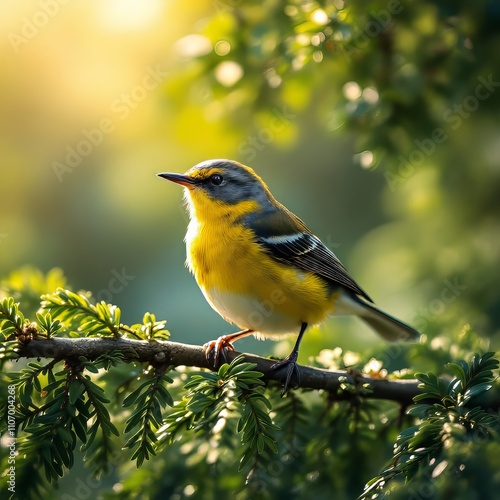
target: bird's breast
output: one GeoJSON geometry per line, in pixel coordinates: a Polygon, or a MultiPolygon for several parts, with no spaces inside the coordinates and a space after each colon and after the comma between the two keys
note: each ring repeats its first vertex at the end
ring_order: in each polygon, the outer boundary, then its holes
{"type": "Polygon", "coordinates": [[[323,280],[311,273],[298,270],[292,266],[275,260],[256,242],[252,231],[242,225],[204,224],[192,220],[186,236],[187,256],[187,264],[210,305],[224,318],[242,328],[248,328],[259,332],[265,336],[275,336],[290,333],[297,333],[302,323],[315,324],[323,321],[331,309],[331,294],[323,280]]]}

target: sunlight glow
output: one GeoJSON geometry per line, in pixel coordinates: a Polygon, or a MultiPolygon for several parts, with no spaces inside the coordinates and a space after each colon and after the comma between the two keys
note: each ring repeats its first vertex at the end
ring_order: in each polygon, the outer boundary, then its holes
{"type": "Polygon", "coordinates": [[[126,30],[140,29],[154,22],[163,9],[164,3],[162,0],[109,0],[100,2],[100,13],[103,22],[111,29],[126,30]]]}
{"type": "Polygon", "coordinates": [[[355,155],[354,154],[355,158],[362,168],[365,169],[371,168],[374,164],[374,155],[372,151],[366,150],[355,155]]]}
{"type": "Polygon", "coordinates": [[[351,100],[349,101],[354,101],[360,98],[362,94],[362,92],[361,88],[358,83],[353,81],[348,81],[343,87],[343,93],[346,99],[351,100]]]}
{"type": "Polygon", "coordinates": [[[198,57],[210,53],[212,50],[212,44],[209,39],[204,36],[197,34],[190,34],[180,39],[175,43],[174,47],[177,53],[185,57],[192,58],[198,57]]]}
{"type": "Polygon", "coordinates": [[[379,99],[379,95],[376,89],[372,87],[368,87],[363,90],[362,95],[363,99],[370,104],[375,104],[377,103],[379,99]]]}
{"type": "Polygon", "coordinates": [[[227,87],[230,87],[240,80],[243,75],[243,68],[237,63],[233,61],[224,61],[218,65],[215,69],[215,76],[218,82],[227,87]]]}
{"type": "Polygon", "coordinates": [[[325,11],[321,9],[316,9],[316,10],[312,12],[311,16],[310,16],[312,21],[318,24],[323,25],[327,24],[329,22],[329,18],[325,11]]]}
{"type": "Polygon", "coordinates": [[[217,55],[222,56],[228,55],[231,49],[231,45],[225,40],[219,40],[215,45],[214,49],[217,55]]]}

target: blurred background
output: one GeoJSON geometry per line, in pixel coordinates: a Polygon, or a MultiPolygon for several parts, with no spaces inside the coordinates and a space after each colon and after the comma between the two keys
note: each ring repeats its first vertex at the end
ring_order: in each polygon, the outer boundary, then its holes
{"type": "MultiPolygon", "coordinates": [[[[119,305],[125,323],[137,323],[147,310],[166,320],[174,341],[201,343],[233,330],[208,305],[186,268],[183,238],[188,220],[183,208],[181,189],[154,176],[161,171],[181,172],[208,158],[231,158],[252,166],[265,180],[276,197],[298,215],[325,241],[379,306],[412,324],[444,350],[450,337],[473,330],[497,347],[500,313],[498,288],[500,141],[499,3],[493,1],[355,2],[200,0],[185,3],[176,0],[24,1],[4,0],[1,7],[0,142],[0,275],[4,279],[26,264],[44,271],[61,267],[73,289],[90,290],[96,298],[119,305]]],[[[354,350],[382,341],[354,319],[333,319],[307,336],[301,356],[317,355],[321,348],[340,346],[354,350]]],[[[241,350],[270,354],[275,344],[246,339],[238,345],[241,350]]]]}

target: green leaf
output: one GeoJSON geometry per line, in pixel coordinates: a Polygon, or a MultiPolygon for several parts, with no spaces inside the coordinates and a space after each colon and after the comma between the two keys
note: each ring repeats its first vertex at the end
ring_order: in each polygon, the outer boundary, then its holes
{"type": "Polygon", "coordinates": [[[252,459],[253,457],[254,459],[254,454],[251,448],[247,448],[243,454],[241,459],[240,460],[238,471],[242,471],[252,459]]]}
{"type": "Polygon", "coordinates": [[[463,387],[466,383],[467,376],[466,374],[466,370],[468,370],[467,363],[463,362],[451,363],[449,363],[445,366],[447,367],[451,370],[460,381],[463,387]]]}
{"type": "Polygon", "coordinates": [[[73,380],[70,385],[69,388],[69,401],[71,405],[75,405],[76,401],[82,396],[85,391],[85,387],[80,383],[76,380],[73,380]]]}
{"type": "Polygon", "coordinates": [[[475,385],[473,386],[465,392],[464,397],[464,401],[468,401],[472,398],[484,393],[485,392],[489,390],[493,387],[493,383],[480,383],[482,384],[475,385]]]}

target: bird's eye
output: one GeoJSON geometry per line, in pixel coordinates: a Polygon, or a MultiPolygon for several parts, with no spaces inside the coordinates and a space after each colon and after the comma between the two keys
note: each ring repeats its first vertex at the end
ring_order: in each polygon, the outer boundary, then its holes
{"type": "Polygon", "coordinates": [[[210,176],[210,180],[212,184],[217,186],[221,184],[223,182],[223,178],[222,176],[218,174],[215,174],[210,176]]]}

